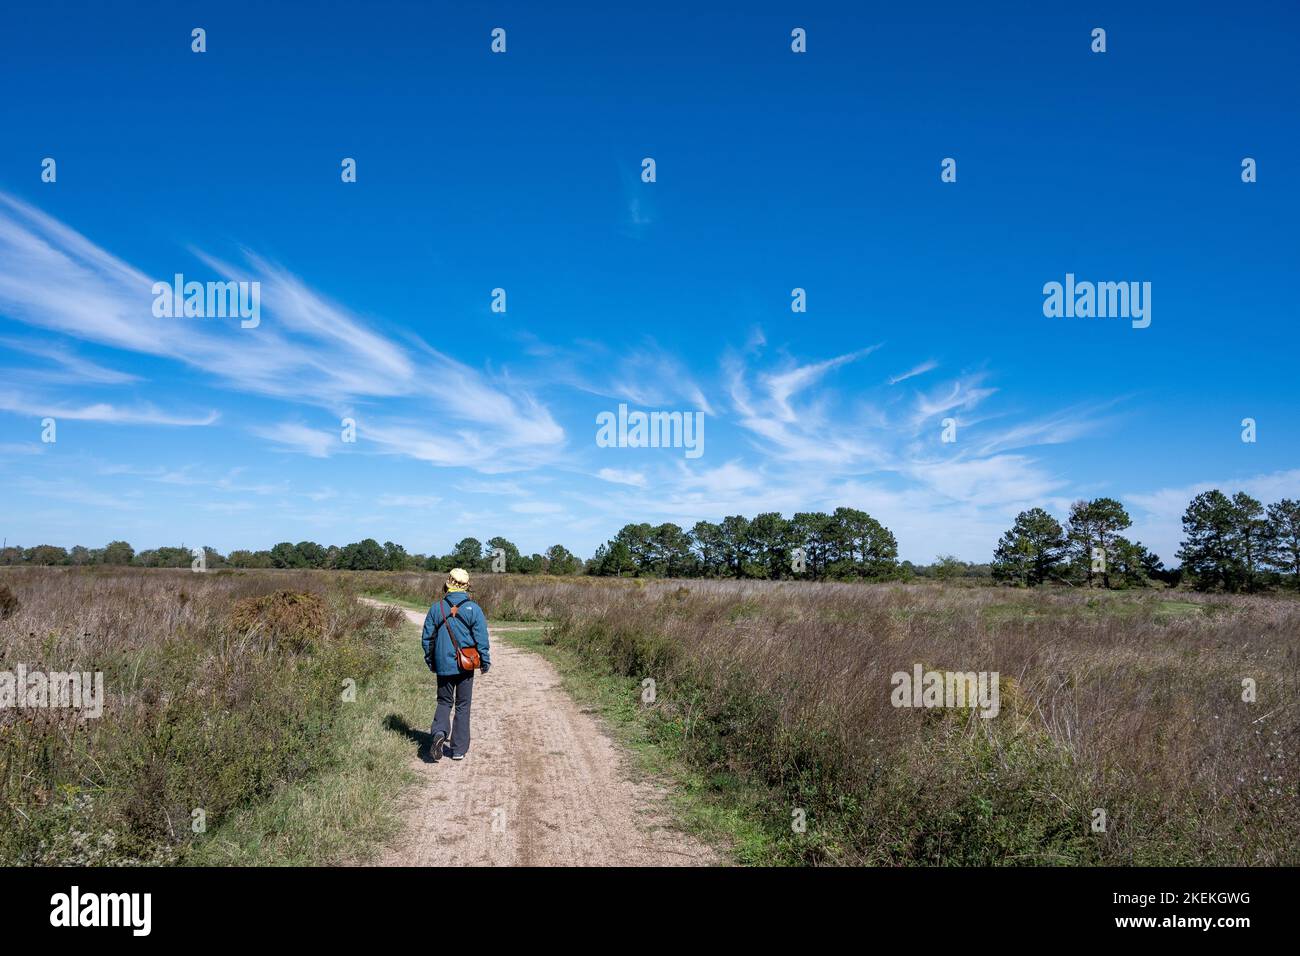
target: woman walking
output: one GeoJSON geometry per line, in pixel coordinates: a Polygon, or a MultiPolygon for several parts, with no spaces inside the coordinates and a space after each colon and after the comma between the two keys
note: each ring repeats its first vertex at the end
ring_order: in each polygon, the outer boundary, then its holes
{"type": "Polygon", "coordinates": [[[450,755],[453,760],[462,760],[470,746],[470,716],[475,666],[486,676],[490,667],[490,647],[486,618],[482,610],[469,596],[469,574],[462,568],[451,569],[445,583],[443,596],[432,605],[424,623],[422,642],[426,663],[437,676],[437,707],[431,730],[430,756],[435,762],[442,757],[444,745],[450,737],[450,755]]]}

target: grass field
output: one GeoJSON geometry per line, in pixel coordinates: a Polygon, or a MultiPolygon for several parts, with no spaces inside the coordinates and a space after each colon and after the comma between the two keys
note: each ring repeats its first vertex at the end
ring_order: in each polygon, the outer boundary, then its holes
{"type": "Polygon", "coordinates": [[[358,830],[378,835],[392,826],[383,811],[339,805],[328,791],[330,774],[385,768],[373,781],[377,793],[395,773],[378,750],[366,746],[364,710],[371,688],[390,681],[396,620],[357,604],[345,581],[309,574],[194,574],[186,571],[7,569],[0,578],[19,606],[0,623],[4,668],[23,664],[29,670],[103,672],[107,700],[101,718],[87,719],[70,709],[7,709],[0,711],[0,862],[8,864],[81,864],[317,861],[333,854],[333,847],[308,846],[302,831],[325,833],[311,815],[355,813],[358,830]],[[345,700],[345,681],[356,686],[356,700],[345,700]],[[286,602],[274,594],[286,591],[298,597],[286,602]]]}
{"type": "MultiPolygon", "coordinates": [[[[602,714],[644,772],[675,781],[672,801],[684,826],[729,845],[737,863],[965,865],[1295,864],[1299,859],[1300,603],[1284,598],[1149,591],[1023,590],[954,586],[626,580],[479,575],[474,592],[492,621],[551,622],[551,628],[508,636],[554,660],[571,695],[602,714]],[[893,707],[891,674],[926,669],[999,673],[1001,710],[988,720],[962,708],[893,707]],[[1256,699],[1243,701],[1243,682],[1254,682],[1256,699]]],[[[0,576],[18,605],[0,624],[4,668],[104,671],[108,695],[103,718],[89,721],[67,711],[0,710],[0,860],[7,863],[362,863],[397,830],[396,800],[409,775],[410,740],[393,729],[393,718],[418,728],[430,717],[428,677],[416,655],[396,650],[415,636],[396,619],[356,603],[358,593],[387,594],[426,608],[442,577],[434,574],[245,571],[6,569],[0,576]]]]}
{"type": "MultiPolygon", "coordinates": [[[[548,636],[569,673],[622,682],[603,686],[638,702],[643,680],[655,681],[656,702],[631,709],[649,741],[694,770],[693,780],[732,815],[743,859],[799,864],[997,864],[1096,865],[1295,864],[1300,858],[1297,732],[1300,727],[1300,604],[1292,599],[1151,591],[1022,590],[924,585],[854,585],[762,582],[557,579],[483,575],[475,592],[490,615],[553,620],[548,636]],[[890,704],[891,675],[918,665],[939,670],[999,672],[1002,708],[995,719],[981,719],[965,709],[899,709],[890,704]],[[1242,699],[1247,679],[1257,688],[1253,703],[1242,699]]],[[[368,586],[424,601],[433,594],[437,575],[362,575],[368,586]]]]}

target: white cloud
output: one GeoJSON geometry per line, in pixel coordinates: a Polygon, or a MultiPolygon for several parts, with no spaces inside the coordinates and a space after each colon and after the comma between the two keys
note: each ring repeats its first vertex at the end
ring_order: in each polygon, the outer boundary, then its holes
{"type": "Polygon", "coordinates": [[[889,385],[895,385],[914,377],[921,375],[938,367],[938,363],[933,360],[928,360],[899,375],[891,376],[888,380],[889,385]]]}
{"type": "Polygon", "coordinates": [[[36,498],[60,501],[86,508],[101,510],[140,510],[140,505],[126,496],[113,494],[70,479],[57,478],[38,481],[31,479],[24,479],[19,482],[19,487],[36,498]]]}
{"type": "Polygon", "coordinates": [[[403,508],[414,508],[418,509],[435,507],[443,501],[440,497],[432,495],[386,494],[380,496],[377,500],[377,504],[382,507],[403,508]]]}
{"type": "Polygon", "coordinates": [[[651,339],[645,338],[638,346],[615,350],[604,344],[585,341],[570,349],[560,349],[551,344],[540,346],[534,351],[546,358],[546,378],[575,389],[643,408],[668,410],[676,406],[686,406],[677,410],[700,410],[711,416],[715,411],[703,388],[677,357],[665,351],[651,339]]]}
{"type": "Polygon", "coordinates": [[[984,423],[976,421],[961,421],[961,446],[963,453],[983,456],[1036,446],[1067,443],[1095,432],[1110,423],[1110,419],[1099,416],[1102,410],[1116,404],[1112,401],[1096,406],[1071,408],[1029,421],[997,430],[973,427],[984,423]]]}
{"type": "Polygon", "coordinates": [[[510,506],[511,511],[522,514],[551,515],[563,513],[565,508],[557,503],[541,501],[524,501],[515,503],[510,506]]]}
{"type": "Polygon", "coordinates": [[[987,398],[996,393],[996,389],[980,387],[984,374],[966,376],[937,387],[926,393],[917,395],[913,423],[916,427],[937,415],[957,410],[970,410],[987,398]]]}
{"type": "MultiPolygon", "coordinates": [[[[262,318],[258,327],[243,329],[237,320],[153,317],[154,278],[170,282],[173,276],[151,277],[123,262],[49,216],[15,198],[0,193],[0,311],[23,323],[118,349],[168,358],[201,370],[235,391],[336,410],[369,399],[390,399],[394,404],[371,416],[370,436],[385,446],[383,450],[441,464],[459,464],[485,471],[507,470],[553,456],[564,440],[564,432],[541,403],[507,379],[494,379],[421,342],[402,345],[380,333],[342,305],[329,301],[287,270],[248,253],[245,266],[233,265],[196,250],[197,259],[225,280],[260,281],[262,318]]],[[[276,426],[270,433],[282,446],[318,457],[327,453],[325,443],[301,427],[276,426]]]]}
{"type": "Polygon", "coordinates": [[[805,467],[822,467],[836,470],[880,466],[886,458],[877,442],[866,437],[868,431],[863,422],[844,418],[833,424],[823,395],[795,409],[791,399],[819,380],[830,370],[844,365],[874,351],[874,347],[822,362],[793,368],[778,374],[759,375],[760,393],[756,396],[748,381],[748,369],[739,357],[732,355],[724,358],[724,369],[728,376],[732,401],[740,415],[739,424],[758,438],[758,446],[769,458],[801,464],[805,467]]]}
{"type": "Polygon", "coordinates": [[[793,367],[783,372],[760,376],[767,389],[769,398],[782,422],[792,422],[797,420],[797,415],[788,402],[791,398],[820,380],[829,372],[866,356],[881,347],[876,345],[817,363],[793,367]]]}
{"type": "MultiPolygon", "coordinates": [[[[0,193],[0,312],[53,338],[0,342],[49,359],[48,375],[103,386],[127,386],[135,377],[83,357],[59,337],[162,358],[202,371],[213,383],[263,400],[259,422],[248,429],[273,447],[322,460],[338,452],[392,456],[480,473],[436,488],[439,492],[509,496],[481,515],[458,514],[465,533],[513,533],[511,529],[615,528],[628,521],[714,521],[727,514],[863,507],[896,531],[905,556],[927,561],[940,550],[985,560],[1018,509],[1067,499],[1078,487],[1020,450],[1075,440],[1101,425],[1097,407],[1040,412],[1030,421],[1011,421],[1006,410],[987,409],[997,392],[981,373],[932,382],[926,391],[893,387],[939,368],[932,358],[887,378],[866,361],[878,344],[825,358],[765,358],[766,336],[755,328],[739,352],[724,357],[722,381],[707,381],[648,338],[634,346],[538,344],[532,355],[545,360],[534,382],[523,382],[512,372],[466,364],[473,351],[394,333],[322,294],[281,266],[245,252],[232,264],[200,251],[193,277],[261,281],[263,318],[257,329],[240,329],[237,321],[156,319],[151,313],[153,279],[44,214],[0,193]],[[536,395],[557,384],[644,408],[698,408],[710,415],[714,468],[699,461],[638,458],[632,468],[603,468],[566,446],[566,433],[536,395]],[[961,416],[958,444],[940,445],[937,415],[961,416]],[[340,435],[342,413],[357,419],[357,444],[344,447],[340,435]],[[516,481],[481,478],[527,469],[534,472],[516,481]],[[583,495],[572,520],[561,502],[583,495]],[[478,528],[506,515],[507,527],[478,528]],[[555,481],[549,501],[538,491],[555,481]]],[[[388,492],[375,499],[347,489],[348,514],[295,511],[285,483],[247,481],[236,473],[210,481],[193,468],[165,467],[136,475],[166,486],[202,485],[229,493],[287,494],[282,519],[364,530],[367,522],[397,527],[399,515],[377,509],[430,509],[442,504],[437,495],[388,492]]],[[[41,401],[16,384],[0,409],[90,421],[183,425],[211,424],[217,416],[65,397],[54,410],[38,411],[41,401]]],[[[1190,495],[1185,488],[1126,498],[1145,511],[1142,522],[1177,521],[1190,495]]],[[[319,502],[339,494],[328,488],[294,497],[319,502]]],[[[95,494],[64,484],[50,497],[95,494]]],[[[421,534],[451,535],[451,529],[426,528],[421,534]]]]}
{"type": "Polygon", "coordinates": [[[20,374],[24,380],[42,383],[75,384],[98,384],[115,385],[132,383],[140,380],[137,376],[106,367],[76,355],[60,343],[43,340],[39,341],[8,337],[0,338],[0,346],[41,358],[59,368],[45,370],[25,368],[20,371],[6,370],[6,377],[11,381],[16,381],[20,374]]]}
{"type": "Polygon", "coordinates": [[[678,485],[683,488],[714,494],[724,491],[736,491],[759,488],[764,482],[763,477],[756,471],[743,465],[738,461],[731,461],[715,468],[694,468],[683,462],[677,462],[679,476],[678,485]]]}
{"type": "Polygon", "coordinates": [[[312,428],[296,422],[284,422],[269,426],[255,426],[249,431],[284,450],[300,453],[316,458],[327,458],[341,443],[340,433],[328,432],[312,428]]]}
{"type": "Polygon", "coordinates": [[[219,419],[218,413],[213,411],[203,416],[184,416],[167,413],[147,404],[128,408],[100,402],[80,406],[33,403],[12,393],[0,393],[0,410],[22,415],[79,421],[88,421],[124,425],[201,426],[211,425],[219,419]]]}
{"type": "Polygon", "coordinates": [[[992,507],[1039,502],[1063,486],[1063,482],[1051,478],[1037,468],[1032,460],[1023,456],[1001,455],[983,459],[962,460],[910,465],[908,472],[937,496],[955,502],[992,507]]]}
{"type": "Polygon", "coordinates": [[[646,476],[640,472],[607,468],[602,468],[597,473],[597,477],[608,482],[638,487],[646,487],[646,476]]]}

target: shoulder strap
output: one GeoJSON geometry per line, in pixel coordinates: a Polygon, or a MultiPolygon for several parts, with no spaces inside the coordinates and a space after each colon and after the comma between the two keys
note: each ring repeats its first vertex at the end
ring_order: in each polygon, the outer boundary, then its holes
{"type": "MultiPolygon", "coordinates": [[[[459,604],[453,604],[446,598],[442,599],[450,608],[450,613],[443,611],[443,619],[438,628],[440,628],[445,625],[457,655],[459,655],[460,647],[454,635],[454,630],[450,625],[449,620],[454,617],[459,619],[458,610],[465,602],[464,601],[459,604]]],[[[476,639],[473,646],[477,646],[476,639]]]]}

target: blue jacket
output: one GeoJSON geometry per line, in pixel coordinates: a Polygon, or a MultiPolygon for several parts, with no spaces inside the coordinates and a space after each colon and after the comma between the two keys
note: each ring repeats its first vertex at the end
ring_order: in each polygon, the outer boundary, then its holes
{"type": "Polygon", "coordinates": [[[486,617],[479,606],[464,592],[451,592],[432,605],[424,623],[422,641],[426,663],[432,671],[441,676],[454,676],[462,673],[457,663],[452,642],[448,634],[448,628],[456,628],[456,640],[461,647],[474,646],[479,650],[482,662],[486,666],[490,666],[490,648],[486,617]],[[446,626],[441,626],[444,615],[449,611],[448,602],[458,608],[457,617],[448,616],[446,626]]]}

